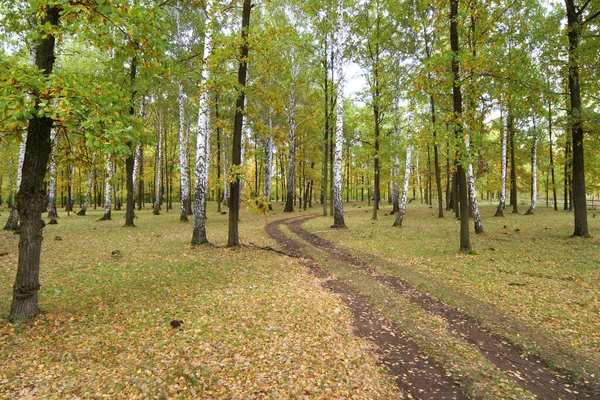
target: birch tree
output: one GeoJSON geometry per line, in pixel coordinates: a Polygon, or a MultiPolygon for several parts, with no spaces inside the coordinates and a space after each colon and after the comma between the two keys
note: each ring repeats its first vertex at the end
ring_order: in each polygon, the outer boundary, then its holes
{"type": "Polygon", "coordinates": [[[265,199],[268,203],[269,210],[272,210],[271,200],[272,182],[273,153],[273,120],[272,111],[269,112],[268,129],[268,134],[265,143],[265,164],[264,168],[265,172],[264,180],[263,195],[265,199]]]}
{"type": "Polygon", "coordinates": [[[87,211],[88,206],[90,201],[94,178],[95,172],[94,161],[93,159],[90,165],[90,170],[88,176],[87,186],[86,193],[83,204],[81,210],[76,214],[80,216],[85,216],[87,211]]]}
{"type": "Polygon", "coordinates": [[[16,187],[17,195],[14,203],[12,206],[9,216],[5,225],[4,230],[12,231],[16,231],[18,228],[19,217],[17,200],[20,187],[22,179],[22,172],[25,154],[26,146],[27,134],[22,134],[22,140],[19,146],[19,155],[18,159],[17,172],[16,187]]]}
{"type": "Polygon", "coordinates": [[[499,196],[499,202],[495,216],[504,216],[504,211],[506,200],[506,191],[507,169],[507,128],[502,113],[500,119],[502,127],[501,131],[502,133],[502,139],[501,162],[501,188],[499,196]]]}
{"type": "Polygon", "coordinates": [[[196,245],[209,242],[206,235],[206,206],[208,190],[210,143],[210,94],[208,88],[208,81],[210,77],[208,67],[208,60],[212,53],[214,28],[213,17],[214,13],[212,0],[206,0],[206,15],[203,57],[201,68],[199,109],[198,120],[198,127],[196,147],[196,163],[195,167],[196,179],[194,197],[194,223],[192,239],[192,244],[196,245]]]}
{"type": "Polygon", "coordinates": [[[59,218],[57,213],[56,204],[57,182],[57,168],[58,134],[56,129],[51,129],[51,136],[52,150],[51,155],[49,176],[48,183],[48,207],[47,205],[48,218],[55,220],[59,218]]]}
{"type": "Polygon", "coordinates": [[[407,143],[405,169],[402,195],[399,206],[399,210],[396,216],[393,226],[401,227],[406,210],[408,199],[409,188],[411,171],[412,167],[412,154],[413,150],[412,137],[412,132],[414,121],[414,110],[411,110],[409,117],[409,124],[407,136],[407,143]]]}
{"type": "MultiPolygon", "coordinates": [[[[185,124],[185,106],[184,102],[185,98],[183,86],[181,80],[178,84],[178,91],[177,95],[179,120],[178,132],[179,152],[180,187],[180,199],[181,203],[180,212],[180,222],[189,222],[188,216],[191,211],[191,202],[189,190],[190,184],[189,180],[188,151],[188,133],[185,124]]],[[[177,35],[179,39],[179,45],[184,45],[183,39],[180,16],[182,4],[180,0],[176,7],[176,13],[177,35]]]]}
{"type": "Polygon", "coordinates": [[[162,188],[162,162],[163,140],[162,136],[163,132],[162,119],[162,114],[159,112],[157,116],[158,121],[157,144],[156,153],[157,151],[156,160],[155,189],[154,203],[153,212],[154,215],[160,215],[160,208],[162,188]]]}
{"type": "Polygon", "coordinates": [[[336,38],[336,45],[334,63],[336,71],[337,83],[337,100],[336,121],[335,140],[333,174],[334,182],[333,186],[334,218],[333,228],[346,228],[343,211],[342,184],[342,155],[344,124],[344,85],[345,81],[344,72],[344,55],[346,34],[346,30],[344,22],[344,15],[343,0],[337,0],[337,7],[336,38]]]}
{"type": "Polygon", "coordinates": [[[538,193],[537,180],[537,155],[538,139],[536,125],[534,116],[533,133],[532,143],[531,164],[531,204],[525,215],[531,215],[535,213],[536,209],[537,197],[538,193]]]}
{"type": "Polygon", "coordinates": [[[99,220],[103,221],[107,220],[111,220],[112,208],[112,181],[114,174],[114,170],[112,158],[112,155],[108,155],[108,159],[106,165],[106,170],[105,193],[105,203],[104,216],[99,220]]]}

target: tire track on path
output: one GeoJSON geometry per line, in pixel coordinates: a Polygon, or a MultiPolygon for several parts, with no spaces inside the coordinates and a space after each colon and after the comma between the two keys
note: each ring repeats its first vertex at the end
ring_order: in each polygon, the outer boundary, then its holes
{"type": "MultiPolygon", "coordinates": [[[[342,249],[331,242],[304,230],[301,224],[316,216],[305,216],[291,220],[282,221],[290,231],[317,248],[327,252],[333,257],[367,273],[374,279],[385,284],[427,312],[441,317],[447,322],[449,331],[468,342],[482,355],[519,385],[532,393],[541,399],[567,399],[571,400],[584,399],[600,399],[600,394],[593,391],[581,383],[574,382],[566,371],[552,368],[548,363],[536,356],[527,354],[518,346],[512,343],[507,338],[492,332],[480,325],[477,321],[458,310],[449,306],[438,299],[411,285],[401,278],[374,271],[368,263],[349,253],[346,249],[342,249]]],[[[389,261],[371,257],[379,264],[391,264],[389,261]]]]}

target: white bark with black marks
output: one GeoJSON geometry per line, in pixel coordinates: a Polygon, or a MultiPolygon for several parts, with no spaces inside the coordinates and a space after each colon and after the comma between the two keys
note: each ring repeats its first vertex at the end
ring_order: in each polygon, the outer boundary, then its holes
{"type": "Polygon", "coordinates": [[[503,126],[502,131],[502,135],[501,172],[501,189],[499,199],[499,204],[495,216],[503,216],[505,207],[506,199],[506,190],[507,168],[507,139],[508,129],[505,122],[502,115],[501,116],[501,121],[503,126]]]}
{"type": "MultiPolygon", "coordinates": [[[[476,187],[475,183],[474,170],[471,162],[469,161],[467,178],[468,178],[470,200],[471,204],[474,221],[475,232],[479,234],[484,232],[483,225],[480,212],[478,205],[476,187]]],[[[470,146],[470,141],[468,137],[469,136],[465,136],[465,147],[468,153],[469,152],[470,146]]]]}
{"type": "Polygon", "coordinates": [[[343,211],[342,184],[342,156],[344,125],[344,88],[345,84],[344,69],[344,61],[343,57],[345,48],[346,30],[344,23],[344,17],[343,0],[337,0],[336,44],[334,64],[336,72],[337,82],[337,102],[335,140],[333,174],[333,181],[334,222],[332,227],[337,228],[346,228],[343,211]]]}
{"type": "Polygon", "coordinates": [[[535,213],[537,200],[538,191],[537,182],[537,148],[538,138],[535,134],[533,138],[532,149],[532,161],[531,172],[532,176],[531,185],[532,190],[531,195],[531,204],[529,209],[526,213],[526,215],[531,215],[535,213]]]}
{"type": "Polygon", "coordinates": [[[51,156],[49,176],[48,183],[48,207],[47,205],[48,218],[54,219],[58,218],[56,206],[57,180],[57,158],[58,136],[57,130],[53,128],[51,131],[51,137],[52,151],[51,156]]]}
{"type": "Polygon", "coordinates": [[[162,141],[163,143],[162,132],[163,128],[162,123],[162,115],[158,114],[158,118],[157,149],[156,164],[155,187],[155,196],[153,212],[154,215],[160,215],[160,208],[162,189],[162,141]]]}
{"type": "Polygon", "coordinates": [[[272,210],[270,202],[271,200],[272,182],[272,176],[273,154],[273,130],[272,111],[269,114],[269,131],[268,136],[265,143],[265,164],[264,168],[265,172],[264,182],[263,195],[265,199],[269,204],[268,208],[272,210]]]}
{"type": "Polygon", "coordinates": [[[197,139],[196,146],[196,163],[195,167],[196,181],[194,191],[194,207],[193,209],[194,221],[192,244],[200,244],[208,242],[206,231],[206,206],[208,189],[210,142],[210,94],[208,88],[208,82],[210,77],[208,67],[208,60],[211,55],[213,46],[213,0],[206,0],[206,8],[205,33],[202,66],[201,67],[200,90],[197,139]]]}
{"type": "Polygon", "coordinates": [[[413,149],[412,142],[412,132],[414,120],[414,115],[412,110],[409,117],[409,126],[407,136],[407,146],[406,155],[405,170],[402,195],[399,206],[399,210],[394,223],[393,226],[397,226],[401,227],[403,222],[403,218],[405,214],[407,206],[411,171],[412,163],[412,153],[413,149]]]}

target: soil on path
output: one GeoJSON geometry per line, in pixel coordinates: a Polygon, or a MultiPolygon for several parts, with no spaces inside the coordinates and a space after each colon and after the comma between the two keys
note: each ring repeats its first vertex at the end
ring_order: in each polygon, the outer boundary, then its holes
{"type": "MultiPolygon", "coordinates": [[[[600,399],[600,394],[595,393],[585,386],[573,381],[565,371],[554,369],[538,357],[524,353],[521,348],[511,343],[508,339],[489,330],[467,315],[397,277],[372,270],[368,263],[353,255],[347,250],[304,230],[301,225],[312,216],[272,221],[266,228],[267,233],[294,256],[304,258],[302,243],[282,233],[278,228],[283,224],[294,234],[307,243],[354,268],[367,271],[372,278],[385,284],[427,312],[444,318],[447,322],[449,331],[471,344],[482,355],[510,377],[515,382],[541,399],[600,399]]],[[[451,381],[441,367],[429,361],[426,354],[392,322],[376,310],[366,297],[362,296],[349,284],[340,280],[330,279],[323,285],[340,295],[352,313],[357,334],[372,339],[383,354],[382,362],[392,375],[396,376],[399,387],[408,392],[415,398],[429,399],[464,398],[455,382],[451,381]]],[[[313,272],[323,277],[328,275],[327,269],[312,260],[305,259],[305,263],[313,272]]],[[[388,264],[390,263],[370,256],[370,263],[388,264]]]]}

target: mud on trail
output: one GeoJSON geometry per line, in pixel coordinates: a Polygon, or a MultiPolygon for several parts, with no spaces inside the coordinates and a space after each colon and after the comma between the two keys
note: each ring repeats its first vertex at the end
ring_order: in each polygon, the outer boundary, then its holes
{"type": "Polygon", "coordinates": [[[390,263],[370,256],[368,262],[352,254],[347,250],[304,230],[301,224],[317,215],[275,220],[266,226],[266,231],[287,253],[303,259],[303,263],[315,274],[326,279],[323,286],[338,294],[351,312],[356,334],[376,343],[382,364],[396,380],[398,386],[412,398],[421,399],[457,399],[468,398],[461,390],[465,377],[453,377],[438,364],[396,323],[381,313],[370,299],[353,286],[351,282],[332,277],[325,259],[320,262],[321,257],[312,258],[306,254],[323,253],[387,287],[408,300],[430,315],[444,319],[449,332],[469,345],[513,381],[537,399],[600,399],[600,393],[593,391],[584,385],[573,381],[565,371],[554,369],[537,356],[527,354],[508,339],[491,331],[472,318],[398,277],[388,275],[371,266],[390,263]],[[291,234],[287,234],[280,230],[283,225],[291,234]]]}

